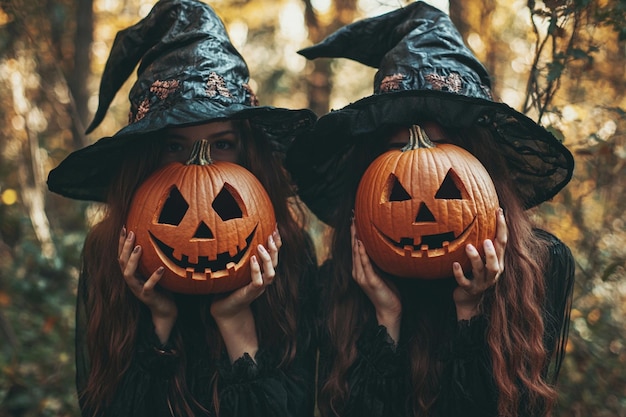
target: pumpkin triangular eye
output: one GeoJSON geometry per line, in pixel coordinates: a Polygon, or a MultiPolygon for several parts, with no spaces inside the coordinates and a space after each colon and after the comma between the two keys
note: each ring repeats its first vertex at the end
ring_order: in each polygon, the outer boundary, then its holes
{"type": "Polygon", "coordinates": [[[388,183],[391,186],[387,188],[390,190],[389,195],[388,201],[393,202],[404,201],[412,199],[409,194],[401,184],[395,175],[391,173],[388,183]]]}
{"type": "Polygon", "coordinates": [[[236,191],[229,184],[225,184],[212,203],[213,208],[223,221],[239,218],[243,218],[243,212],[238,203],[241,199],[235,197],[236,191]]]}
{"type": "Polygon", "coordinates": [[[447,173],[439,189],[435,195],[435,199],[463,199],[466,194],[461,181],[457,174],[451,169],[447,173]]]}
{"type": "Polygon", "coordinates": [[[158,223],[163,224],[167,224],[176,226],[180,224],[186,213],[189,207],[189,205],[184,198],[176,186],[171,188],[171,189],[159,216],[158,223]]]}

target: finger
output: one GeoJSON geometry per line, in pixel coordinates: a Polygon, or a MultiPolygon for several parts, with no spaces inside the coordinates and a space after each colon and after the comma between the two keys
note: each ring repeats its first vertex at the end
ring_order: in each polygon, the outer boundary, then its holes
{"type": "Polygon", "coordinates": [[[359,267],[362,272],[363,277],[365,281],[369,282],[368,277],[374,277],[376,273],[373,268],[371,262],[363,244],[360,240],[357,239],[357,249],[359,257],[359,267]]]}
{"type": "Polygon", "coordinates": [[[268,236],[268,240],[267,244],[269,253],[271,258],[272,265],[275,269],[276,268],[278,264],[278,248],[272,234],[271,236],[268,236]]]}
{"type": "Polygon", "coordinates": [[[133,249],[126,262],[122,271],[125,280],[130,284],[136,281],[135,274],[137,270],[138,265],[142,250],[141,246],[137,245],[133,249]]]}
{"type": "Polygon", "coordinates": [[[282,240],[278,227],[278,225],[277,224],[274,231],[272,234],[273,239],[278,250],[282,247],[282,240]]]}
{"type": "Polygon", "coordinates": [[[156,269],[153,273],[143,285],[143,288],[144,292],[149,292],[153,291],[158,282],[160,281],[164,274],[165,268],[162,266],[156,269]]]}
{"type": "Polygon", "coordinates": [[[351,242],[352,243],[354,244],[356,237],[356,229],[355,224],[353,219],[350,226],[351,242]]]}
{"type": "Polygon", "coordinates": [[[471,264],[472,268],[472,272],[475,280],[476,279],[483,275],[482,274],[484,270],[484,263],[477,249],[471,243],[466,246],[466,254],[471,264]]]}
{"type": "Polygon", "coordinates": [[[262,275],[263,281],[267,284],[271,284],[275,275],[275,270],[273,266],[271,257],[269,253],[262,245],[258,245],[257,251],[262,268],[262,275]]]}
{"type": "Polygon", "coordinates": [[[352,250],[353,254],[352,261],[353,265],[352,266],[352,271],[353,277],[358,284],[361,285],[364,283],[365,275],[363,268],[363,264],[359,247],[360,242],[355,239],[352,250]]]}
{"type": "Polygon", "coordinates": [[[124,270],[129,259],[131,255],[135,248],[135,233],[131,231],[127,233],[126,238],[123,243],[121,251],[119,252],[119,256],[118,260],[122,270],[124,270]]]}
{"type": "Polygon", "coordinates": [[[493,243],[491,240],[488,239],[483,242],[483,247],[485,254],[485,267],[491,276],[490,275],[490,279],[497,279],[501,271],[501,268],[497,253],[493,243]]]}
{"type": "Polygon", "coordinates": [[[354,279],[358,282],[360,281],[363,273],[360,258],[356,236],[355,230],[354,221],[353,221],[350,227],[351,236],[352,258],[352,275],[354,279]]]}
{"type": "Polygon", "coordinates": [[[250,260],[251,270],[251,283],[248,285],[252,285],[254,287],[263,287],[263,280],[260,266],[256,255],[253,255],[250,260]]]}
{"type": "Polygon", "coordinates": [[[459,262],[454,262],[453,265],[453,274],[456,281],[459,286],[465,289],[467,289],[472,286],[472,281],[467,278],[464,274],[462,267],[459,262]]]}
{"type": "Polygon", "coordinates": [[[118,243],[118,250],[117,252],[119,257],[122,251],[124,244],[126,240],[127,234],[126,228],[127,227],[123,226],[120,232],[118,243]]]}
{"type": "Polygon", "coordinates": [[[494,245],[496,249],[498,259],[501,265],[504,265],[504,255],[506,246],[508,239],[508,228],[502,207],[497,210],[496,235],[494,245]]]}
{"type": "Polygon", "coordinates": [[[253,255],[250,259],[251,271],[251,282],[245,286],[237,290],[227,297],[227,298],[231,299],[231,303],[238,304],[249,304],[261,295],[265,290],[261,269],[257,256],[253,255]]]}

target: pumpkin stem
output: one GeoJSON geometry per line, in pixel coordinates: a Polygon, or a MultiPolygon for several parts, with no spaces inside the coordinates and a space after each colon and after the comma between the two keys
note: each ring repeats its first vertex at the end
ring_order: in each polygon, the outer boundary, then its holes
{"type": "Polygon", "coordinates": [[[422,148],[434,148],[435,146],[426,133],[422,127],[418,125],[412,125],[409,129],[409,142],[400,150],[404,151],[411,150],[422,148]]]}
{"type": "Polygon", "coordinates": [[[191,151],[189,160],[186,163],[186,165],[200,165],[200,166],[212,164],[213,162],[210,155],[210,143],[206,140],[199,140],[194,143],[191,151]]]}

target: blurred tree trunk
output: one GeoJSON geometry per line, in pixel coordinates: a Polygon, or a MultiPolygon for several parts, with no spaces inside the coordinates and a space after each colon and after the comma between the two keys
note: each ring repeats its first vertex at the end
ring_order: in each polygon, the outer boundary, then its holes
{"type": "Polygon", "coordinates": [[[492,21],[493,15],[496,8],[496,0],[449,0],[449,14],[451,19],[458,29],[467,45],[470,34],[478,34],[484,46],[484,50],[473,50],[476,56],[485,66],[490,74],[494,74],[498,73],[498,61],[497,57],[501,56],[498,52],[501,42],[494,39],[498,36],[494,32],[492,21]]]}
{"type": "MultiPolygon", "coordinates": [[[[314,45],[336,30],[343,26],[353,22],[356,16],[357,0],[333,0],[333,6],[329,12],[332,18],[329,24],[322,24],[314,9],[310,0],[303,0],[305,7],[305,23],[308,29],[309,38],[314,45]]],[[[330,111],[330,95],[333,87],[332,80],[331,59],[316,59],[311,62],[313,69],[308,75],[306,80],[309,108],[320,117],[330,111]]],[[[318,262],[322,262],[329,256],[328,247],[325,242],[329,232],[328,226],[321,222],[311,213],[307,229],[314,241],[318,262]]]]}
{"type": "Polygon", "coordinates": [[[74,39],[74,66],[71,77],[68,77],[68,82],[71,93],[73,106],[75,109],[74,123],[72,125],[74,129],[73,136],[76,147],[81,147],[86,145],[84,132],[89,121],[90,116],[88,108],[88,103],[90,95],[87,86],[90,73],[90,52],[93,39],[94,20],[93,15],[93,0],[77,0],[76,19],[76,25],[74,39]]]}
{"type": "MultiPolygon", "coordinates": [[[[309,38],[313,44],[318,43],[331,33],[343,26],[352,22],[356,15],[357,0],[334,0],[332,10],[328,13],[333,17],[329,24],[321,24],[320,20],[315,11],[310,0],[303,0],[305,5],[305,22],[307,26],[309,34],[309,38]]],[[[332,90],[331,71],[331,64],[329,59],[317,59],[312,61],[313,69],[307,78],[307,88],[309,107],[312,110],[319,116],[326,114],[329,110],[330,94],[332,90]]]]}
{"type": "MultiPolygon", "coordinates": [[[[44,166],[44,153],[38,143],[37,131],[30,126],[30,120],[35,119],[33,115],[41,111],[26,96],[25,79],[29,74],[29,67],[19,57],[16,61],[19,71],[14,72],[11,81],[14,114],[24,122],[23,137],[16,135],[13,140],[19,143],[21,150],[18,154],[17,167],[17,175],[21,191],[22,201],[28,212],[36,237],[40,244],[43,257],[49,260],[55,259],[57,252],[53,240],[47,215],[45,210],[46,174],[43,170],[44,166]]],[[[17,50],[17,57],[27,55],[24,51],[17,50]]]]}

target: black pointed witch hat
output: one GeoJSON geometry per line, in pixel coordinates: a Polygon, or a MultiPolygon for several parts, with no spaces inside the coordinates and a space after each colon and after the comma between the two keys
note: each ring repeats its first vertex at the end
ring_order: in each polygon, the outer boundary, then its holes
{"type": "Polygon", "coordinates": [[[99,95],[99,106],[87,134],[100,124],[116,94],[138,64],[137,79],[129,94],[130,104],[129,124],[110,137],[103,138],[91,145],[72,153],[49,173],[48,186],[50,190],[70,198],[85,200],[104,201],[106,189],[117,169],[116,164],[127,143],[141,136],[159,131],[167,127],[199,124],[218,119],[248,119],[253,128],[261,131],[276,151],[284,152],[295,134],[312,126],[316,117],[310,110],[293,110],[258,105],[257,99],[249,85],[249,73],[245,61],[232,44],[221,20],[208,5],[196,0],[162,0],[157,2],[148,15],[136,24],[119,32],[116,37],[103,73],[99,95]]]}
{"type": "Polygon", "coordinates": [[[287,154],[286,164],[298,187],[300,197],[320,220],[332,225],[338,202],[347,195],[354,148],[361,142],[379,134],[382,141],[385,129],[394,126],[410,126],[429,119],[451,128],[484,127],[493,137],[497,149],[506,159],[523,203],[527,209],[550,199],[570,181],[574,165],[572,155],[552,134],[529,118],[505,104],[493,100],[489,76],[486,70],[465,45],[459,32],[445,13],[423,2],[417,2],[380,16],[362,20],[340,29],[318,44],[298,52],[309,59],[324,57],[346,57],[378,69],[374,79],[374,94],[321,117],[313,129],[296,138],[287,154]]]}

